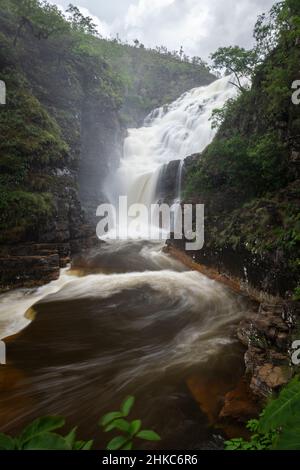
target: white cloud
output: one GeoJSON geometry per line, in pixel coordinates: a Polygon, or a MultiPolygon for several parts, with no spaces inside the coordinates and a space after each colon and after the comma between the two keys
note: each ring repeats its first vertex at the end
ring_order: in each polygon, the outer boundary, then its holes
{"type": "MultiPolygon", "coordinates": [[[[147,46],[154,47],[158,45],[166,45],[170,50],[179,49],[181,44],[189,55],[197,55],[207,59],[210,53],[215,51],[218,47],[224,45],[237,44],[247,48],[252,46],[252,32],[257,16],[271,7],[275,0],[150,0],[110,0],[103,5],[97,0],[77,0],[76,4],[80,6],[81,11],[93,18],[103,36],[119,34],[122,39],[131,41],[137,38],[147,46]]],[[[59,0],[64,7],[68,4],[70,0],[59,0]]]]}

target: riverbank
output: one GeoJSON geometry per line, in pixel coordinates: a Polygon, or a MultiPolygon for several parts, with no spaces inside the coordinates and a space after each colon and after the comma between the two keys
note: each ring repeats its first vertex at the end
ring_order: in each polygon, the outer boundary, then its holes
{"type": "MultiPolygon", "coordinates": [[[[60,280],[31,292],[21,290],[18,296],[16,291],[4,295],[7,301],[4,311],[8,312],[8,307],[23,307],[23,313],[29,309],[34,320],[24,329],[7,341],[7,364],[1,371],[0,401],[3,405],[0,412],[1,431],[15,434],[34,418],[51,414],[59,414],[65,417],[70,425],[79,427],[84,436],[94,438],[99,432],[95,424],[101,415],[114,408],[129,393],[137,397],[137,414],[147,426],[161,432],[164,449],[220,448],[220,440],[216,441],[215,436],[233,437],[240,434],[243,422],[237,423],[235,435],[228,431],[229,417],[220,425],[219,415],[227,394],[240,382],[243,372],[243,347],[233,335],[234,327],[249,310],[245,300],[199,273],[186,268],[183,264],[162,252],[160,243],[133,241],[104,243],[100,249],[94,248],[72,262],[72,269],[64,273],[60,280]]],[[[10,314],[11,322],[15,323],[16,318],[10,314]]]]}
{"type": "Polygon", "coordinates": [[[172,240],[167,243],[165,251],[175,258],[179,260],[191,269],[195,270],[224,285],[231,290],[252,300],[253,312],[241,321],[236,331],[236,336],[247,349],[244,356],[245,366],[245,380],[248,385],[252,395],[262,401],[269,397],[276,392],[291,379],[297,369],[291,362],[291,348],[293,341],[299,337],[300,303],[295,301],[281,299],[279,296],[274,297],[267,293],[259,290],[239,278],[222,271],[210,265],[196,263],[194,254],[183,250],[181,242],[172,240]]]}

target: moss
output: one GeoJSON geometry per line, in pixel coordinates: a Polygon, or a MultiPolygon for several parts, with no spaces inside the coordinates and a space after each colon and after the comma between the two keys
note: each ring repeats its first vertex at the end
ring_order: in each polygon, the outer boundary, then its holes
{"type": "Polygon", "coordinates": [[[55,208],[52,195],[48,193],[42,193],[38,194],[25,191],[8,191],[0,190],[0,234],[1,232],[0,242],[11,242],[15,239],[25,237],[27,232],[33,230],[42,223],[46,221],[48,217],[52,216],[55,211],[55,208]]]}

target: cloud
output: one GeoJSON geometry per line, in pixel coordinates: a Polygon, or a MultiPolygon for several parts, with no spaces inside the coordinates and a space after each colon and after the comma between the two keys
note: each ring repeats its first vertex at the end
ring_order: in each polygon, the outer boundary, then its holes
{"type": "MultiPolygon", "coordinates": [[[[271,7],[275,0],[142,0],[111,0],[103,4],[96,0],[77,0],[76,4],[80,6],[82,13],[87,14],[93,18],[103,36],[118,35],[124,40],[132,41],[137,38],[147,46],[154,47],[158,45],[164,45],[173,50],[178,50],[182,44],[187,54],[200,56],[205,59],[220,46],[236,44],[245,47],[251,47],[253,41],[252,32],[257,16],[271,7]]],[[[70,1],[62,0],[59,2],[65,7],[70,1]]]]}

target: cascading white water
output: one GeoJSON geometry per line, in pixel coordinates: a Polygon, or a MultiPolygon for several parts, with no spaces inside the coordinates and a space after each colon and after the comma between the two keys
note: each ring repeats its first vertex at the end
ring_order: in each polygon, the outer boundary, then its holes
{"type": "MultiPolygon", "coordinates": [[[[130,130],[124,146],[124,156],[114,182],[110,179],[110,186],[115,187],[114,196],[127,195],[129,204],[139,202],[148,206],[155,201],[157,184],[160,176],[166,164],[173,160],[183,159],[193,153],[202,151],[211,141],[215,134],[210,121],[213,109],[222,107],[226,101],[236,95],[237,89],[232,83],[234,77],[230,76],[215,81],[208,86],[196,88],[185,93],[174,102],[169,105],[156,109],[146,118],[144,127],[130,130]]],[[[0,296],[0,338],[13,334],[25,327],[30,321],[24,317],[24,312],[37,302],[48,295],[61,290],[73,278],[62,271],[60,279],[33,292],[20,290],[0,296]]],[[[177,179],[174,183],[176,187],[176,199],[180,200],[182,163],[179,167],[177,179]]],[[[135,233],[130,233],[128,238],[134,238],[135,233]]],[[[148,233],[147,226],[144,233],[148,233]]]]}
{"type": "MultiPolygon", "coordinates": [[[[217,80],[208,86],[195,88],[185,93],[172,103],[152,111],[145,120],[143,128],[129,129],[127,138],[124,144],[124,154],[117,174],[107,180],[107,195],[116,208],[120,196],[127,196],[128,207],[132,206],[137,203],[142,204],[148,208],[160,200],[158,188],[163,188],[166,167],[171,161],[182,160],[178,167],[176,180],[174,180],[174,195],[173,202],[180,203],[183,163],[187,156],[203,151],[212,140],[216,133],[216,129],[212,129],[211,117],[214,109],[222,108],[228,99],[235,97],[237,93],[237,88],[234,84],[235,79],[232,75],[217,80]]],[[[135,217],[128,217],[122,213],[122,220],[116,220],[115,228],[103,236],[106,240],[118,238],[127,239],[152,239],[151,230],[156,230],[158,238],[164,239],[169,237],[170,226],[165,225],[163,231],[151,220],[136,223],[135,217]]]]}
{"type": "Polygon", "coordinates": [[[146,118],[144,127],[130,130],[124,146],[124,153],[114,186],[116,195],[128,195],[128,204],[141,203],[148,205],[155,202],[156,188],[163,166],[173,160],[182,160],[191,154],[201,152],[212,140],[216,132],[211,126],[212,110],[223,107],[227,100],[236,96],[237,89],[232,83],[234,79],[231,75],[215,81],[210,85],[192,89],[185,93],[172,103],[155,110],[146,118]]]}
{"type": "MultiPolygon", "coordinates": [[[[6,426],[1,431],[12,433],[38,416],[59,415],[68,417],[80,427],[87,436],[101,415],[112,409],[127,395],[134,393],[142,407],[137,412],[150,428],[159,429],[167,449],[194,448],[213,440],[207,424],[200,413],[190,414],[185,405],[192,400],[186,389],[186,379],[200,378],[210,404],[210,383],[217,392],[216,397],[217,406],[227,392],[233,388],[243,371],[242,364],[243,351],[239,347],[233,334],[233,325],[239,322],[245,311],[245,305],[222,286],[198,272],[189,269],[161,250],[163,243],[128,240],[108,242],[88,251],[71,272],[62,269],[60,279],[36,290],[21,289],[0,296],[0,339],[16,333],[27,327],[20,337],[11,338],[3,380],[9,387],[1,393],[0,421],[6,426]]],[[[146,119],[144,128],[130,130],[125,143],[124,157],[116,178],[114,196],[128,195],[130,204],[140,202],[148,205],[156,201],[156,188],[161,174],[171,160],[182,160],[190,154],[201,151],[212,140],[214,133],[209,120],[213,109],[221,107],[227,99],[235,95],[237,89],[229,83],[230,78],[224,78],[210,85],[192,90],[167,107],[156,110],[146,119]]],[[[174,199],[180,200],[182,163],[173,183],[176,189],[174,199]]]]}

